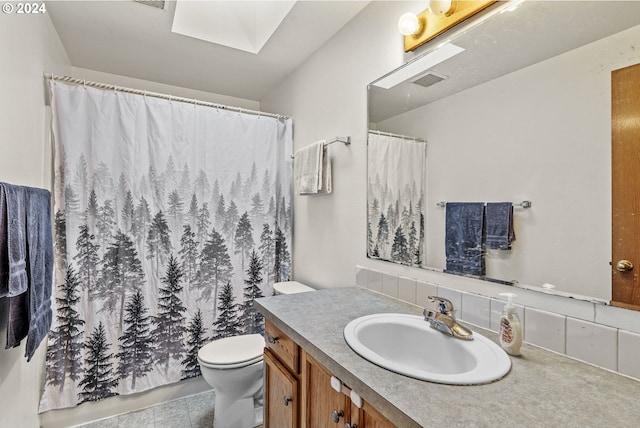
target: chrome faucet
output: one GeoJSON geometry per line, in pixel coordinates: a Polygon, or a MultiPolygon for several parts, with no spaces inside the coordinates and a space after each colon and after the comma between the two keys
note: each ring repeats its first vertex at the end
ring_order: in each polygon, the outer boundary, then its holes
{"type": "Polygon", "coordinates": [[[428,300],[437,304],[437,309],[433,309],[425,308],[423,312],[426,321],[429,322],[431,327],[447,335],[464,340],[473,340],[473,334],[471,331],[457,323],[455,316],[455,310],[453,304],[450,300],[436,296],[429,296],[428,300]]]}

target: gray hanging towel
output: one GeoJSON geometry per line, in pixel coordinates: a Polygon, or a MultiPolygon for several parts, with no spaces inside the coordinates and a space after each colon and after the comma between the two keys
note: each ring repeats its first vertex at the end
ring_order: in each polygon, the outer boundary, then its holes
{"type": "Polygon", "coordinates": [[[486,203],[486,245],[487,249],[505,250],[510,250],[512,242],[516,239],[513,224],[513,204],[510,202],[499,202],[497,203],[486,203]]]}
{"type": "Polygon", "coordinates": [[[48,333],[51,326],[52,318],[51,302],[53,267],[53,246],[51,216],[51,196],[49,190],[34,188],[22,187],[23,200],[24,240],[26,251],[26,268],[28,279],[28,292],[9,298],[9,318],[7,322],[7,337],[6,348],[17,347],[22,339],[27,338],[25,356],[30,361],[39,345],[48,333]]]}
{"type": "Polygon", "coordinates": [[[446,261],[446,268],[445,272],[457,274],[466,274],[480,276],[485,275],[485,263],[483,242],[484,224],[484,203],[467,202],[446,203],[445,245],[446,261]]]}
{"type": "Polygon", "coordinates": [[[0,297],[6,297],[9,293],[9,260],[8,253],[7,220],[7,212],[5,191],[2,183],[0,183],[0,297]]]}
{"type": "Polygon", "coordinates": [[[26,241],[25,203],[25,187],[13,185],[6,183],[0,183],[0,297],[11,297],[19,295],[27,291],[28,281],[26,267],[27,252],[26,241]]]}

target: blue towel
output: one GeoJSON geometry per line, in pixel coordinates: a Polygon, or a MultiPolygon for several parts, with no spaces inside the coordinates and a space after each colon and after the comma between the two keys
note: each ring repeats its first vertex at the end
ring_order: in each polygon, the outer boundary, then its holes
{"type": "Polygon", "coordinates": [[[513,223],[513,206],[511,202],[502,202],[498,203],[486,203],[486,246],[488,249],[507,250],[511,250],[511,245],[515,238],[513,223]]]}
{"type": "Polygon", "coordinates": [[[22,228],[22,242],[26,250],[26,261],[27,292],[9,298],[9,311],[7,323],[7,339],[6,348],[17,347],[22,339],[27,338],[25,356],[30,361],[39,345],[48,333],[51,326],[52,318],[51,302],[53,267],[53,246],[51,216],[51,199],[50,192],[44,189],[13,186],[22,188],[15,193],[22,196],[20,221],[10,223],[8,227],[9,244],[15,235],[14,228],[22,228]]]}
{"type": "Polygon", "coordinates": [[[54,261],[51,216],[51,196],[49,191],[44,189],[30,189],[27,208],[28,218],[28,244],[30,285],[29,290],[29,306],[30,310],[29,327],[25,351],[25,355],[30,362],[38,347],[49,332],[52,322],[51,298],[53,286],[53,267],[54,261]]]}
{"type": "Polygon", "coordinates": [[[7,212],[5,192],[2,184],[0,182],[0,298],[8,296],[9,292],[9,262],[8,249],[7,226],[7,212]]]}
{"type": "Polygon", "coordinates": [[[19,295],[27,291],[28,281],[26,267],[27,250],[26,243],[25,204],[25,187],[4,183],[0,183],[0,213],[0,244],[3,248],[0,252],[0,297],[7,296],[11,297],[19,295]]]}
{"type": "Polygon", "coordinates": [[[445,242],[446,264],[445,272],[457,274],[466,274],[480,276],[485,275],[485,263],[483,243],[484,223],[484,203],[446,203],[446,209],[445,242]]]}

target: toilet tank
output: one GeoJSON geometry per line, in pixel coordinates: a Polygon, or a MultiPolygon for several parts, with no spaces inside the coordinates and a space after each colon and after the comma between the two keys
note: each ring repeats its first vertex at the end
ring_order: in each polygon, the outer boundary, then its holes
{"type": "Polygon", "coordinates": [[[276,295],[287,294],[291,294],[302,293],[306,292],[315,291],[314,289],[297,281],[287,281],[283,282],[276,282],[274,285],[274,290],[276,295]]]}

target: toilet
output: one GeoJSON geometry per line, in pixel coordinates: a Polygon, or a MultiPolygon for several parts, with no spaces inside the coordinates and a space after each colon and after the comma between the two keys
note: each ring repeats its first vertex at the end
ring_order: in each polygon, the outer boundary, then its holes
{"type": "MultiPolygon", "coordinates": [[[[263,372],[264,368],[263,357],[263,352],[265,344],[263,336],[258,334],[236,336],[215,340],[203,346],[198,353],[198,360],[203,377],[208,384],[214,388],[215,393],[214,420],[213,424],[214,428],[252,428],[263,424],[263,372]]],[[[293,294],[314,291],[314,289],[296,281],[276,282],[274,288],[275,294],[293,294]]]]}
{"type": "Polygon", "coordinates": [[[198,353],[198,359],[203,377],[208,384],[214,388],[215,395],[214,421],[212,425],[216,428],[251,428],[263,424],[263,351],[265,343],[262,335],[257,334],[235,336],[216,340],[203,346],[198,353]]]}

